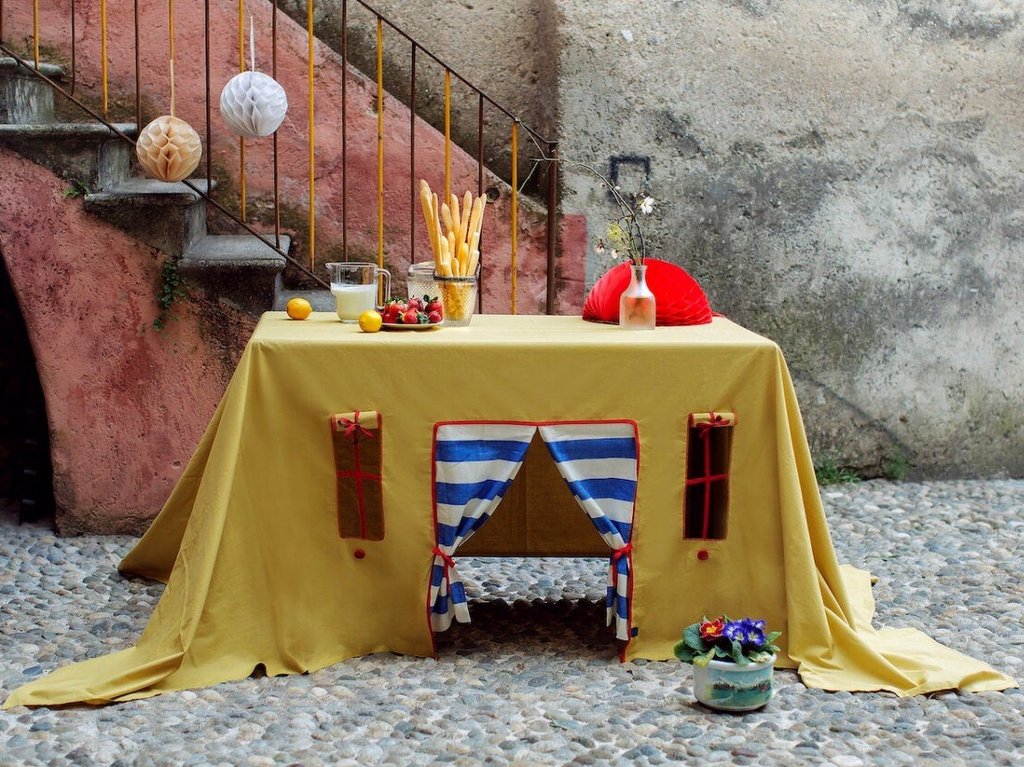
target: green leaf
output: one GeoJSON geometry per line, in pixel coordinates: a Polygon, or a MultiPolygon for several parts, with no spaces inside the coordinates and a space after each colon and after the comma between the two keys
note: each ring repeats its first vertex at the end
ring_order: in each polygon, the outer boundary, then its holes
{"type": "Polygon", "coordinates": [[[685,642],[679,640],[674,647],[674,653],[676,658],[682,662],[691,663],[693,662],[694,653],[691,648],[687,646],[685,642]]]}
{"type": "Polygon", "coordinates": [[[743,653],[742,646],[739,641],[733,640],[732,645],[732,658],[735,663],[740,666],[750,665],[750,661],[743,653]]]}
{"type": "Polygon", "coordinates": [[[694,655],[693,665],[703,668],[707,667],[714,655],[714,651],[712,650],[705,654],[694,655]]]}
{"type": "Polygon", "coordinates": [[[714,648],[715,658],[731,658],[731,652],[725,649],[720,646],[716,645],[714,648]]]}
{"type": "Polygon", "coordinates": [[[699,629],[699,624],[694,624],[688,625],[684,631],[683,639],[687,646],[697,651],[702,652],[706,651],[707,647],[704,641],[700,636],[699,629]]]}
{"type": "Polygon", "coordinates": [[[782,635],[782,631],[773,631],[766,634],[764,644],[767,645],[772,643],[782,635]]]}

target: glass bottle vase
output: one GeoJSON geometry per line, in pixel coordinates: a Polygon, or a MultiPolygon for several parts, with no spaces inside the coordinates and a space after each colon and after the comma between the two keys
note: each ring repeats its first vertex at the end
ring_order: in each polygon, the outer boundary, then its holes
{"type": "Polygon", "coordinates": [[[645,276],[647,267],[645,264],[631,264],[631,276],[629,285],[620,297],[619,316],[619,327],[629,329],[654,329],[656,324],[656,304],[655,297],[647,285],[645,276]]]}

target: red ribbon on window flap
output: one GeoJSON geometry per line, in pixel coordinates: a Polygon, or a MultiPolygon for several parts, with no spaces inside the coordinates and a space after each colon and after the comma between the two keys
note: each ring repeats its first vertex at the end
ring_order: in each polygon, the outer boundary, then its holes
{"type": "Polygon", "coordinates": [[[373,439],[373,433],[361,426],[358,422],[360,411],[355,411],[353,420],[342,417],[338,419],[344,437],[357,442],[360,435],[373,439]]]}
{"type": "Polygon", "coordinates": [[[709,420],[695,425],[698,430],[698,435],[703,439],[707,438],[713,428],[723,425],[724,421],[721,415],[711,412],[709,415],[709,420]]]}

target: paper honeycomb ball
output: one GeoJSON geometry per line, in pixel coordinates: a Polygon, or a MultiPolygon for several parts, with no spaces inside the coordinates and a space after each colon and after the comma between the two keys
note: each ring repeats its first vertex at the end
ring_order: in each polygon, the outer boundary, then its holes
{"type": "MultiPolygon", "coordinates": [[[[647,265],[646,281],[656,300],[656,325],[663,326],[705,324],[711,322],[713,313],[706,295],[698,282],[681,267],[658,259],[649,258],[644,261],[647,265]]],[[[617,323],[619,319],[619,299],[630,283],[630,264],[623,262],[610,269],[595,284],[586,298],[583,311],[583,319],[596,322],[617,323]]]]}
{"type": "Polygon", "coordinates": [[[255,71],[245,71],[230,79],[222,91],[220,99],[221,114],[231,131],[245,138],[258,138],[271,135],[279,128],[284,119],[288,106],[286,94],[282,86],[268,75],[255,71]]]}
{"type": "Polygon", "coordinates": [[[202,153],[202,144],[198,133],[185,121],[170,115],[164,115],[150,122],[140,133],[136,145],[136,152],[140,163],[147,174],[156,179],[169,182],[176,182],[187,178],[198,166],[202,153]]]}

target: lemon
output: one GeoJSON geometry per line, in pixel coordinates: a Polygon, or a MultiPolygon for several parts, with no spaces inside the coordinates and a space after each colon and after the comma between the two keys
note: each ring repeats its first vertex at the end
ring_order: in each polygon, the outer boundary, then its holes
{"type": "Polygon", "coordinates": [[[358,321],[360,329],[365,332],[372,333],[376,332],[380,330],[383,322],[381,314],[376,311],[371,309],[365,311],[359,316],[358,321]]]}
{"type": "Polygon", "coordinates": [[[299,297],[290,299],[286,306],[286,311],[289,317],[296,320],[304,320],[313,312],[312,307],[308,300],[299,297]]]}

